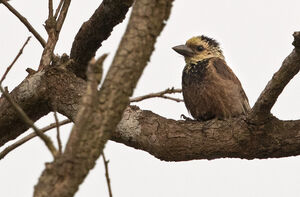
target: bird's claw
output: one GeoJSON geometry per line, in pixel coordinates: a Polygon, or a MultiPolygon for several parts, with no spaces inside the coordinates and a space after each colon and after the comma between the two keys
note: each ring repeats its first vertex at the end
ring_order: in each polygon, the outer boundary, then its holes
{"type": "Polygon", "coordinates": [[[188,117],[183,114],[181,114],[180,118],[184,119],[186,121],[194,121],[194,120],[188,117]]]}

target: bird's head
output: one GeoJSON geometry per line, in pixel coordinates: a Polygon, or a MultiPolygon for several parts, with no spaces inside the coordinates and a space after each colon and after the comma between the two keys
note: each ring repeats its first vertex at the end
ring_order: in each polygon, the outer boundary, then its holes
{"type": "Polygon", "coordinates": [[[187,41],[185,45],[181,45],[173,47],[174,50],[178,53],[184,56],[186,63],[189,64],[193,63],[194,64],[205,59],[213,57],[217,57],[223,59],[224,59],[224,57],[217,41],[211,38],[210,38],[203,35],[201,36],[193,37],[187,41]]]}

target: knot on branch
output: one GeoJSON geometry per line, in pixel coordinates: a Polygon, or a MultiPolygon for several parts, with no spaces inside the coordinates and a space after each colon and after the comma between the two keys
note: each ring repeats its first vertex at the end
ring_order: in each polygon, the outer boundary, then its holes
{"type": "Polygon", "coordinates": [[[61,55],[63,56],[54,56],[53,60],[52,61],[52,67],[68,68],[69,67],[73,64],[74,64],[74,60],[73,59],[69,59],[71,58],[66,54],[65,53],[61,55]]]}
{"type": "Polygon", "coordinates": [[[300,32],[298,31],[299,32],[294,32],[293,36],[294,38],[294,39],[293,43],[292,43],[295,48],[300,48],[300,32]]]}

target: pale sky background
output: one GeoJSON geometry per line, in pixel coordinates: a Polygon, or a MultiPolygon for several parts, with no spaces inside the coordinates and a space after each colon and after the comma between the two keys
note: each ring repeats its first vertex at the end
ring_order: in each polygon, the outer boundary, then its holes
{"type": "MultiPolygon", "coordinates": [[[[293,31],[300,30],[300,1],[296,0],[244,0],[212,0],[208,1],[192,0],[176,0],[166,27],[158,39],[155,50],[147,67],[134,93],[135,96],[163,90],[169,87],[181,88],[181,74],[184,64],[183,58],[174,52],[171,47],[183,43],[190,37],[203,34],[214,38],[220,42],[228,64],[239,78],[252,106],[263,89],[272,76],[279,68],[283,60],[292,50],[293,31]]],[[[146,152],[137,150],[114,142],[108,142],[105,149],[106,157],[110,160],[109,168],[113,193],[114,197],[163,197],[167,196],[178,197],[188,196],[193,197],[203,196],[208,197],[228,196],[233,197],[261,197],[269,196],[276,197],[286,196],[293,197],[300,197],[300,157],[294,157],[262,160],[220,159],[210,161],[204,160],[197,160],[185,162],[166,162],[158,160],[146,152]]],[[[44,167],[45,162],[51,161],[51,156],[41,140],[37,138],[27,143],[0,160],[0,197],[23,197],[32,196],[33,189],[44,167]]],[[[30,33],[4,6],[0,4],[0,77],[4,72],[6,68],[14,58],[30,33]]],[[[91,0],[87,1],[72,1],[55,53],[69,53],[73,39],[83,22],[87,20],[98,6],[100,1],[91,0]]],[[[284,90],[272,110],[273,114],[281,119],[300,119],[300,93],[300,78],[298,74],[284,90]]],[[[22,81],[27,74],[24,69],[29,68],[37,69],[42,49],[33,36],[23,54],[8,75],[4,83],[11,90],[22,81]]],[[[47,1],[33,0],[12,0],[11,4],[20,11],[46,39],[46,33],[42,25],[47,17],[47,1]]],[[[102,159],[98,159],[97,164],[80,187],[76,197],[89,197],[108,196],[102,159]]],[[[181,113],[187,114],[184,104],[160,99],[152,99],[138,103],[141,108],[149,110],[168,118],[179,119],[181,113]]],[[[126,26],[127,20],[115,28],[110,38],[103,43],[103,47],[98,51],[97,55],[109,52],[109,56],[105,63],[106,72],[126,26]]],[[[55,120],[51,114],[39,120],[38,125],[42,127],[55,120]]],[[[66,141],[71,127],[66,125],[62,130],[63,140],[66,141]]],[[[48,133],[55,137],[55,130],[48,133]]]]}

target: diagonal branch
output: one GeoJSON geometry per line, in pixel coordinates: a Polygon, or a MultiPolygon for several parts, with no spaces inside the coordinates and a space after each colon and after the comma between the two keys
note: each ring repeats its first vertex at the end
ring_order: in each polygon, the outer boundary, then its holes
{"type": "Polygon", "coordinates": [[[0,3],[2,3],[17,17],[27,28],[35,37],[40,43],[42,46],[44,48],[46,44],[45,40],[41,37],[39,33],[35,30],[25,17],[23,16],[6,1],[8,0],[0,0],[0,3]]]}
{"type": "MultiPolygon", "coordinates": [[[[34,122],[50,112],[49,107],[47,103],[47,98],[49,94],[47,92],[47,83],[45,83],[43,74],[39,72],[30,77],[23,80],[21,84],[17,86],[14,90],[10,92],[10,95],[14,100],[26,113],[34,122]]],[[[0,146],[1,146],[10,140],[14,139],[18,136],[26,131],[30,127],[23,122],[20,118],[18,114],[11,104],[2,96],[0,99],[0,146]]]]}
{"type": "MultiPolygon", "coordinates": [[[[37,132],[33,132],[29,134],[28,135],[5,148],[1,153],[0,151],[0,160],[2,159],[9,153],[13,150],[22,145],[28,141],[32,139],[37,136],[36,133],[37,132]]],[[[39,130],[44,133],[45,132],[57,127],[57,124],[56,122],[55,122],[39,130]]],[[[69,119],[68,119],[58,122],[58,125],[61,126],[62,126],[71,122],[69,119]]]]}
{"type": "Polygon", "coordinates": [[[88,63],[92,57],[94,57],[97,50],[101,46],[103,41],[107,39],[110,35],[114,27],[121,22],[122,22],[129,8],[132,4],[134,0],[104,0],[101,4],[96,10],[89,20],[84,23],[77,34],[73,43],[70,54],[70,58],[74,59],[76,63],[71,68],[74,73],[81,78],[86,79],[86,68],[88,63]]]}
{"type": "Polygon", "coordinates": [[[109,193],[109,197],[112,197],[113,196],[112,193],[110,178],[109,173],[108,166],[109,160],[106,160],[106,158],[104,153],[103,151],[102,156],[105,169],[105,175],[108,188],[109,193]]]}
{"type": "Polygon", "coordinates": [[[270,113],[271,109],[275,103],[278,97],[289,82],[299,71],[300,67],[300,32],[296,32],[292,35],[294,36],[294,40],[293,44],[295,48],[289,56],[284,60],[282,65],[280,69],[275,73],[259,97],[252,109],[249,115],[251,121],[263,120],[267,118],[270,113]]]}
{"type": "Polygon", "coordinates": [[[37,128],[34,124],[34,123],[27,115],[22,109],[21,107],[17,105],[7,92],[7,91],[4,90],[0,84],[0,90],[4,96],[10,103],[15,109],[18,113],[22,120],[34,130],[37,135],[38,136],[40,137],[47,147],[53,156],[55,158],[57,155],[57,151],[50,138],[47,136],[37,128]]]}
{"type": "Polygon", "coordinates": [[[56,20],[61,9],[63,4],[64,0],[60,0],[60,2],[55,12],[54,16],[55,20],[56,20]]]}
{"type": "MultiPolygon", "coordinates": [[[[36,197],[49,196],[49,193],[53,197],[64,197],[73,196],[88,173],[94,166],[97,158],[101,155],[105,144],[110,137],[110,132],[115,129],[120,120],[125,109],[129,103],[129,99],[154,49],[154,45],[158,36],[161,32],[169,16],[172,3],[172,0],[158,0],[153,2],[152,0],[138,0],[134,6],[128,27],[123,37],[113,62],[104,81],[101,89],[97,95],[99,96],[95,104],[93,99],[87,100],[89,95],[84,96],[82,108],[78,113],[75,124],[64,152],[62,156],[53,162],[47,165],[40,178],[38,183],[35,187],[34,196],[36,197]],[[84,113],[84,105],[93,103],[86,108],[86,113],[84,113]],[[145,25],[142,29],[138,28],[145,25]],[[143,50],[143,54],[139,52],[143,50]],[[123,76],[130,76],[129,78],[123,76]]],[[[93,97],[94,93],[90,89],[88,84],[87,92],[93,97]]]]}
{"type": "Polygon", "coordinates": [[[58,17],[57,22],[56,31],[60,32],[66,17],[71,1],[72,0],[64,0],[63,4],[58,17]]]}
{"type": "MultiPolygon", "coordinates": [[[[215,120],[203,122],[185,121],[178,121],[165,118],[146,110],[140,110],[135,107],[131,107],[123,113],[123,117],[119,124],[117,129],[112,132],[111,139],[131,147],[143,150],[162,160],[175,161],[183,161],[195,159],[212,159],[228,157],[252,159],[255,158],[275,158],[300,155],[300,120],[290,121],[284,121],[271,117],[266,121],[258,125],[250,123],[248,117],[243,117],[221,121],[215,120]]],[[[36,120],[49,112],[49,105],[56,105],[58,111],[72,120],[74,120],[78,111],[80,100],[86,88],[86,81],[78,78],[73,74],[66,70],[52,68],[43,75],[40,71],[26,79],[14,90],[10,93],[13,97],[23,109],[27,109],[26,113],[31,114],[30,118],[36,120]],[[47,86],[44,84],[37,85],[47,80],[47,86]],[[48,96],[52,97],[48,100],[48,96]]],[[[0,143],[1,145],[19,135],[25,131],[24,124],[20,125],[21,120],[9,117],[15,117],[14,110],[8,108],[10,105],[6,102],[6,99],[0,98],[0,143]],[[14,130],[18,130],[17,134],[14,130]]],[[[95,114],[95,119],[89,125],[98,124],[102,116],[95,114]]],[[[101,103],[111,103],[107,99],[101,103]]],[[[110,104],[112,110],[113,112],[114,106],[110,104]]],[[[124,80],[119,83],[123,84],[124,80]]]]}
{"type": "Polygon", "coordinates": [[[5,72],[0,81],[0,86],[1,84],[4,80],[6,77],[6,76],[12,67],[21,55],[22,54],[25,47],[28,43],[31,37],[28,37],[27,39],[20,50],[17,55],[13,61],[7,68],[5,72]]]}

